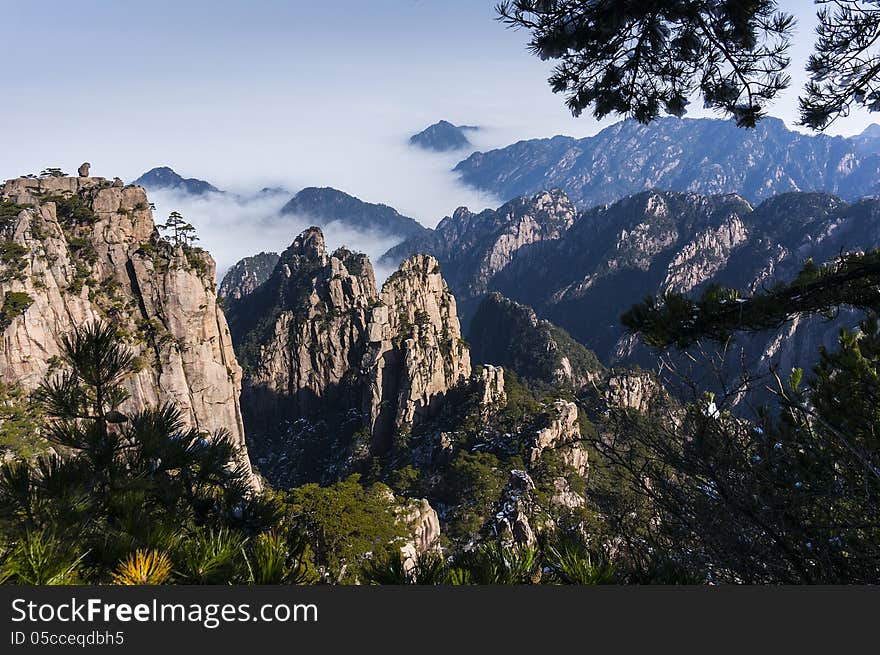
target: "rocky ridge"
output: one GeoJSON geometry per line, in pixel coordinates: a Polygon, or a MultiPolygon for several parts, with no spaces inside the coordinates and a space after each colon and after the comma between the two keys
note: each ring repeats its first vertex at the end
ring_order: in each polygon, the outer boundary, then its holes
{"type": "MultiPolygon", "coordinates": [[[[495,229],[450,218],[444,239],[413,239],[391,250],[388,258],[414,250],[436,255],[465,311],[464,323],[468,325],[485,292],[498,292],[514,301],[534,308],[537,317],[554,322],[596,353],[605,364],[638,364],[653,368],[657,356],[626,334],[619,320],[624,311],[647,296],[656,296],[668,290],[698,294],[713,283],[751,291],[794,278],[809,257],[818,263],[833,260],[839,253],[880,247],[879,200],[870,198],[848,204],[836,196],[818,193],[792,193],[775,196],[754,207],[740,195],[703,196],[698,194],[648,191],[571,215],[563,211],[563,219],[535,211],[534,198],[507,204],[495,212],[483,213],[486,217],[506,216],[505,225],[517,224],[520,215],[552,220],[549,226],[539,229],[552,236],[517,247],[507,247],[495,229]],[[472,253],[500,252],[500,267],[475,267],[472,253]]],[[[835,323],[813,317],[788,324],[779,330],[741,338],[739,342],[750,370],[765,371],[772,363],[783,371],[800,361],[812,361],[820,345],[832,346],[840,326],[855,324],[845,311],[835,323]]],[[[503,313],[497,303],[494,308],[487,305],[484,318],[495,317],[468,329],[479,352],[485,343],[492,347],[491,330],[497,328],[502,337],[514,324],[500,326],[498,314],[516,315],[509,306],[503,313]]],[[[570,206],[561,191],[554,206],[570,206]]],[[[530,322],[523,315],[522,328],[530,322]]]]}
{"type": "Polygon", "coordinates": [[[306,217],[315,225],[323,226],[335,222],[348,228],[383,236],[391,236],[403,239],[423,234],[428,231],[414,219],[403,215],[393,208],[383,204],[368,203],[341,191],[328,187],[324,188],[310,187],[300,191],[281,208],[281,215],[296,215],[306,217]]]}
{"type": "Polygon", "coordinates": [[[472,145],[464,132],[468,131],[474,131],[480,128],[472,126],[456,126],[445,120],[441,120],[409,138],[410,145],[438,152],[446,152],[467,148],[472,145]]]}
{"type": "Polygon", "coordinates": [[[377,291],[371,264],[365,256],[342,249],[327,254],[321,230],[314,227],[301,234],[281,257],[269,281],[229,309],[233,336],[248,371],[244,396],[245,411],[259,431],[279,422],[312,418],[329,410],[360,416],[369,435],[369,451],[376,454],[388,450],[393,432],[409,428],[434,412],[438,402],[448,390],[471,376],[467,347],[462,340],[454,300],[440,274],[436,260],[425,255],[411,258],[377,291]]]}
{"type": "Polygon", "coordinates": [[[807,135],[789,130],[780,119],[765,118],[752,130],[738,128],[732,120],[704,119],[681,119],[666,116],[646,126],[634,120],[624,120],[605,129],[594,136],[581,139],[559,136],[548,139],[529,140],[484,153],[474,153],[455,167],[464,182],[504,198],[533,194],[547,188],[562,188],[580,209],[615,201],[626,196],[653,189],[714,195],[738,193],[755,204],[780,193],[818,191],[833,193],[851,201],[879,191],[880,153],[869,145],[876,142],[870,129],[863,139],[807,135]]]}

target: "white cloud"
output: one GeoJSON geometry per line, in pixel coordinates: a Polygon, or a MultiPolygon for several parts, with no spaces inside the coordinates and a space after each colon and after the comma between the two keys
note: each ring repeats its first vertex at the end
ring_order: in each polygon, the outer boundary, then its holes
{"type": "MultiPolygon", "coordinates": [[[[316,224],[316,219],[306,216],[280,214],[280,209],[291,197],[286,193],[266,193],[240,197],[230,193],[213,193],[195,196],[171,190],[155,190],[148,193],[150,201],[155,205],[154,219],[157,224],[163,222],[170,212],[178,211],[195,227],[200,240],[198,244],[210,252],[217,263],[218,280],[222,278],[228,268],[244,257],[261,252],[283,252],[303,230],[316,224]]],[[[398,243],[400,239],[352,229],[337,221],[321,226],[329,249],[344,246],[354,251],[366,253],[375,264],[383,253],[398,243]]],[[[376,275],[379,285],[392,271],[376,267],[376,275]]]]}

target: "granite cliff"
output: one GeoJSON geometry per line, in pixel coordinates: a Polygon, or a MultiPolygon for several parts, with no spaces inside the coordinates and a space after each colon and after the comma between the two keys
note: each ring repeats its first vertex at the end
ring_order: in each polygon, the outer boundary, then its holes
{"type": "Polygon", "coordinates": [[[242,449],[242,460],[249,468],[240,403],[241,371],[236,359],[224,314],[217,304],[214,261],[201,249],[171,244],[158,236],[144,188],[94,177],[13,178],[0,185],[2,248],[0,297],[4,298],[0,360],[0,380],[30,392],[57,366],[62,336],[86,322],[101,320],[115,325],[128,346],[140,356],[141,369],[124,383],[131,397],[122,408],[130,411],[172,400],[182,411],[190,425],[206,432],[226,428],[242,449]]]}

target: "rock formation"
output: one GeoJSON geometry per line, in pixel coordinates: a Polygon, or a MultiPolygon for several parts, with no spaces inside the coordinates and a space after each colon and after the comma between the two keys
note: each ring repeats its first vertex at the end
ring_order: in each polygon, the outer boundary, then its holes
{"type": "Polygon", "coordinates": [[[270,277],[280,257],[277,253],[269,253],[263,252],[256,255],[244,258],[231,267],[224,276],[218,290],[218,296],[224,299],[228,306],[254,291],[270,277]]]}
{"type": "Polygon", "coordinates": [[[432,256],[417,255],[405,261],[383,286],[378,305],[373,310],[368,330],[369,350],[365,368],[371,372],[367,405],[372,429],[374,450],[383,451],[390,447],[391,432],[411,425],[435,411],[437,404],[450,389],[467,379],[471,374],[469,351],[461,336],[454,295],[449,292],[441,275],[439,264],[432,256]]]}
{"type": "Polygon", "coordinates": [[[341,249],[328,255],[321,230],[312,228],[302,233],[280,259],[268,281],[230,307],[230,323],[235,343],[247,371],[243,400],[247,422],[258,433],[277,432],[279,422],[296,426],[298,420],[309,419],[310,430],[319,416],[358,416],[369,436],[368,451],[377,455],[390,449],[393,434],[407,430],[433,414],[444,394],[471,375],[468,350],[461,337],[454,298],[447,288],[433,257],[418,256],[408,259],[378,292],[371,264],[366,256],[341,249]]]}
{"type": "Polygon", "coordinates": [[[510,300],[497,293],[489,293],[480,304],[471,321],[468,336],[474,362],[491,362],[512,370],[523,380],[554,385],[564,384],[579,389],[597,377],[602,367],[595,355],[573,339],[568,333],[547,321],[539,319],[532,308],[510,300]]]}
{"type": "Polygon", "coordinates": [[[506,545],[525,546],[534,546],[537,542],[537,536],[532,524],[533,518],[538,510],[535,498],[535,492],[536,486],[528,472],[521,470],[512,470],[508,481],[499,500],[498,509],[492,522],[492,528],[494,533],[501,542],[506,545]]]}
{"type": "Polygon", "coordinates": [[[504,205],[497,210],[486,210],[476,215],[463,207],[456,210],[451,217],[444,218],[433,232],[407,240],[384,255],[382,261],[386,264],[396,264],[406,257],[416,253],[429,253],[437,258],[444,270],[450,265],[446,275],[457,296],[468,300],[486,292],[492,279],[512,261],[520,250],[538,242],[558,239],[572,224],[576,216],[576,210],[564,193],[555,190],[540,193],[530,198],[519,198],[504,205]]]}
{"type": "Polygon", "coordinates": [[[581,437],[578,422],[578,410],[575,403],[562,400],[558,400],[554,404],[549,425],[539,431],[536,436],[535,443],[530,452],[530,462],[535,463],[547,449],[552,449],[560,455],[562,461],[580,476],[586,475],[588,464],[588,453],[580,442],[581,437]]]}
{"type": "Polygon", "coordinates": [[[477,130],[480,128],[473,126],[456,126],[445,120],[441,120],[409,138],[410,145],[437,152],[445,152],[465,149],[472,145],[464,132],[477,130]]]}
{"type": "MultiPolygon", "coordinates": [[[[85,177],[8,179],[0,188],[3,210],[0,225],[5,253],[0,274],[0,296],[28,297],[27,307],[7,320],[0,343],[0,380],[31,390],[53,369],[60,353],[61,336],[90,321],[101,320],[115,324],[128,345],[138,354],[144,365],[126,384],[130,397],[123,408],[129,411],[171,400],[179,407],[191,425],[205,431],[228,429],[244,450],[244,430],[239,403],[241,375],[225,319],[215,300],[214,262],[205,251],[172,245],[158,237],[144,189],[136,186],[117,187],[103,178],[85,177]]],[[[242,462],[249,466],[245,450],[242,462]]]]}
{"type": "Polygon", "coordinates": [[[401,548],[405,567],[410,570],[418,557],[427,553],[440,553],[440,542],[441,530],[439,516],[426,499],[413,499],[406,502],[398,511],[398,517],[407,527],[408,531],[411,536],[401,548]]]}
{"type": "Polygon", "coordinates": [[[169,189],[192,195],[202,195],[208,193],[220,193],[221,191],[209,182],[195,178],[184,178],[168,166],[154,168],[148,171],[135,180],[133,184],[145,187],[149,190],[156,190],[169,189]]]}
{"type": "Polygon", "coordinates": [[[323,226],[333,223],[351,229],[385,238],[391,237],[400,240],[424,234],[428,231],[414,219],[403,215],[393,208],[383,204],[368,203],[348,194],[333,188],[308,187],[298,192],[281,210],[281,215],[294,215],[307,218],[312,224],[323,226]]]}
{"type": "Polygon", "coordinates": [[[90,163],[86,162],[79,167],[78,172],[78,177],[89,177],[90,163]]]}

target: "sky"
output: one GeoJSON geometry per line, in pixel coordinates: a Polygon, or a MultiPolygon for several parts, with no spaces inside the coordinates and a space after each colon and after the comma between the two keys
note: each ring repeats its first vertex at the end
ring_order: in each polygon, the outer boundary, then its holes
{"type": "MultiPolygon", "coordinates": [[[[113,0],[10,2],[3,9],[4,37],[0,46],[5,94],[0,110],[4,133],[0,159],[0,179],[58,166],[72,172],[85,160],[92,162],[92,174],[130,181],[154,166],[169,165],[184,176],[205,179],[221,188],[245,194],[265,186],[280,186],[295,191],[306,186],[333,186],[368,201],[386,203],[430,226],[462,204],[474,210],[497,205],[503,200],[463,187],[449,171],[462,155],[438,156],[407,147],[407,137],[440,119],[483,127],[472,139],[479,150],[500,147],[521,139],[556,135],[590,136],[614,121],[572,117],[546,83],[551,67],[526,51],[527,33],[508,29],[494,19],[494,0],[247,0],[152,0],[143,4],[113,0]]],[[[277,209],[267,204],[231,206],[228,198],[223,205],[191,207],[191,218],[222,269],[251,247],[270,248],[283,234],[236,240],[232,214],[264,222],[277,209]]],[[[800,25],[793,52],[793,86],[770,111],[794,127],[798,91],[806,77],[802,70],[813,40],[814,8],[807,0],[785,0],[781,7],[798,15],[800,25]]],[[[832,127],[830,134],[857,134],[872,120],[860,111],[832,127]]],[[[159,211],[170,210],[175,197],[159,202],[159,211]]],[[[695,104],[690,116],[709,115],[695,104]]]]}

